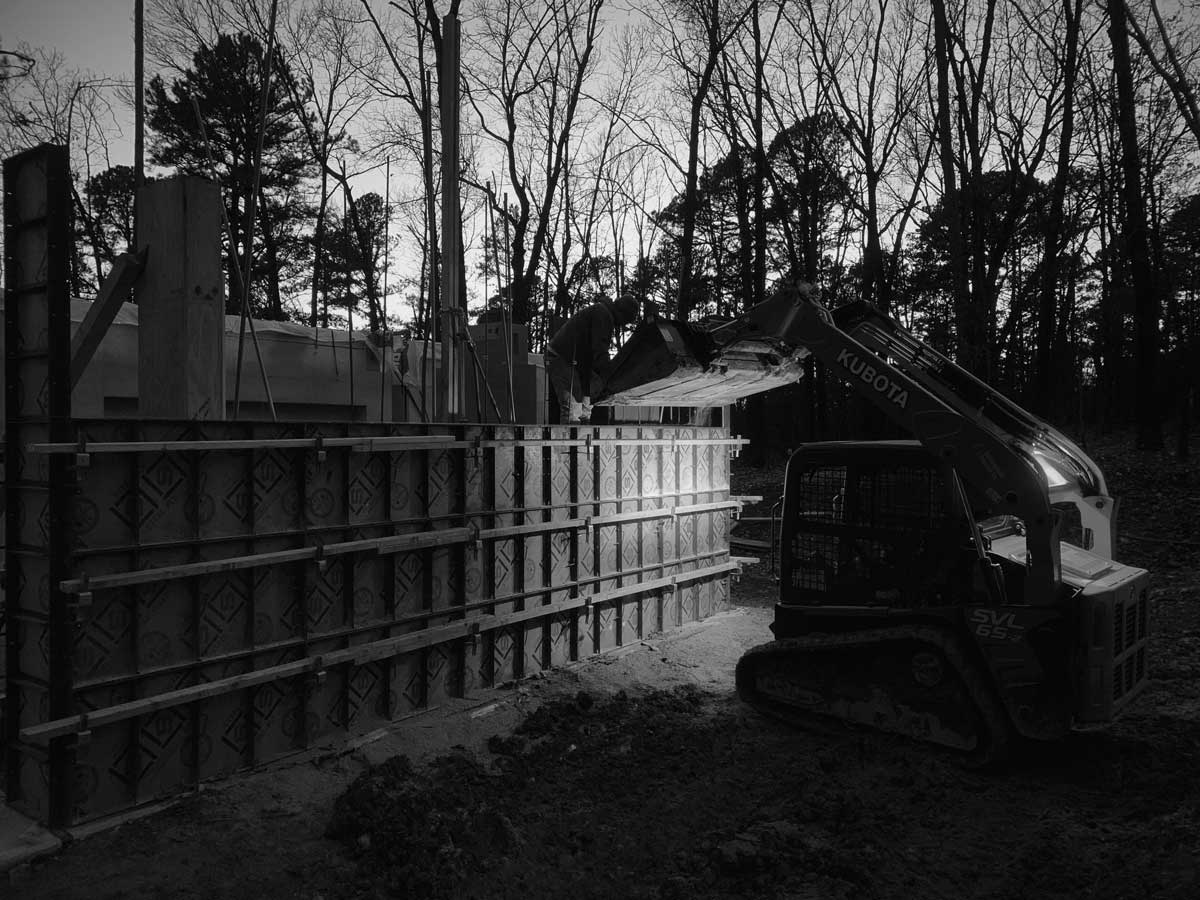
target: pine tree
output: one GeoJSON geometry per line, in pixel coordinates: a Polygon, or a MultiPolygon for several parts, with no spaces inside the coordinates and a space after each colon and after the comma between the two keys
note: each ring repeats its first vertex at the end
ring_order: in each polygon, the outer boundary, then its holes
{"type": "MultiPolygon", "coordinates": [[[[263,47],[252,35],[220,35],[214,46],[203,46],[194,54],[192,67],[168,87],[159,76],[151,81],[148,92],[148,123],[153,132],[151,161],[185,173],[216,177],[221,185],[235,243],[229,255],[239,268],[244,268],[246,207],[253,184],[254,153],[259,131],[259,107],[263,73],[263,47]],[[199,104],[213,159],[208,157],[192,101],[199,104]]],[[[303,234],[313,215],[302,182],[316,170],[303,131],[304,102],[309,92],[302,86],[297,90],[295,79],[279,52],[274,53],[265,124],[254,247],[252,309],[255,315],[272,319],[285,319],[284,296],[303,287],[307,275],[309,244],[303,234]]],[[[241,299],[230,289],[226,310],[237,313],[241,299]]]]}

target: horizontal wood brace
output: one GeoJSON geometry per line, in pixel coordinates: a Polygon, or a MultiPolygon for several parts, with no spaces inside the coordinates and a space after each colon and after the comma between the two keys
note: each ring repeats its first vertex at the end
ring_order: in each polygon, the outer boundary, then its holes
{"type": "Polygon", "coordinates": [[[570,518],[530,524],[498,527],[480,530],[477,535],[481,539],[496,539],[520,535],[571,530],[586,527],[589,523],[588,518],[570,518]]]}
{"type": "Polygon", "coordinates": [[[344,437],[190,440],[156,441],[38,442],[27,445],[28,452],[35,454],[177,452],[272,449],[310,449],[314,450],[348,448],[355,452],[380,452],[428,449],[533,446],[685,446],[694,445],[717,446],[739,446],[749,443],[744,438],[639,439],[619,438],[564,439],[462,439],[449,435],[405,435],[401,436],[348,436],[344,437]]]}
{"type": "Polygon", "coordinates": [[[732,500],[712,503],[658,508],[589,518],[577,518],[476,530],[472,527],[458,527],[428,530],[420,532],[322,544],[306,547],[89,577],[85,572],[81,577],[60,581],[60,589],[66,593],[77,594],[254,568],[320,559],[350,553],[374,551],[380,554],[403,552],[456,543],[619,524],[625,522],[642,521],[737,508],[738,504],[732,500]]]}
{"type": "Polygon", "coordinates": [[[350,553],[375,550],[380,553],[391,553],[437,546],[466,540],[470,535],[468,528],[451,528],[400,535],[324,544],[307,547],[162,567],[90,577],[85,576],[60,582],[60,589],[65,592],[77,594],[91,591],[131,586],[273,565],[313,560],[350,553]]]}
{"type": "Polygon", "coordinates": [[[340,437],[255,439],[154,441],[121,441],[32,443],[26,448],[32,454],[90,453],[203,452],[223,450],[300,449],[317,451],[344,448],[360,452],[398,451],[418,449],[467,448],[475,446],[473,441],[456,439],[452,436],[419,435],[415,436],[362,436],[340,437]]]}
{"type": "Polygon", "coordinates": [[[667,506],[650,509],[592,517],[591,522],[594,526],[616,524],[624,522],[662,518],[668,518],[679,515],[697,514],[722,510],[739,508],[740,504],[734,501],[720,501],[710,503],[667,506]]]}
{"type": "Polygon", "coordinates": [[[175,675],[200,667],[219,666],[263,654],[284,652],[307,647],[310,643],[344,640],[372,632],[389,630],[472,613],[494,606],[521,602],[553,592],[576,590],[617,578],[629,579],[653,570],[664,570],[705,563],[720,558],[719,565],[729,561],[728,550],[723,549],[654,563],[635,568],[597,575],[548,587],[544,586],[510,594],[487,597],[465,604],[427,609],[386,620],[375,620],[283,640],[268,642],[217,654],[155,667],[143,668],[135,672],[78,681],[74,687],[76,692],[109,688],[151,678],[175,675]]]}
{"type": "Polygon", "coordinates": [[[595,606],[631,595],[671,589],[681,583],[711,579],[738,571],[738,564],[728,563],[605,591],[575,596],[561,601],[499,615],[485,614],[412,633],[383,639],[201,684],[50,721],[21,729],[19,735],[21,740],[42,746],[52,739],[80,733],[160,711],[271,682],[324,671],[331,667],[345,664],[360,665],[529,620],[560,614],[587,606],[595,606]]]}
{"type": "MultiPolygon", "coordinates": [[[[415,527],[427,523],[461,523],[473,518],[545,513],[566,510],[573,510],[609,503],[627,503],[660,501],[707,492],[703,491],[678,491],[616,497],[581,497],[575,502],[482,509],[397,519],[381,519],[347,522],[290,530],[220,534],[172,541],[149,541],[134,545],[125,544],[74,548],[72,552],[75,558],[99,556],[126,555],[132,553],[195,547],[227,543],[243,543],[249,540],[280,540],[292,538],[307,538],[346,531],[393,527],[415,527]]],[[[745,497],[731,497],[731,501],[747,501],[745,497]]]]}
{"type": "Polygon", "coordinates": [[[638,439],[634,438],[604,439],[599,439],[593,442],[621,446],[727,446],[740,447],[751,443],[748,439],[736,437],[726,438],[656,438],[638,439]]]}

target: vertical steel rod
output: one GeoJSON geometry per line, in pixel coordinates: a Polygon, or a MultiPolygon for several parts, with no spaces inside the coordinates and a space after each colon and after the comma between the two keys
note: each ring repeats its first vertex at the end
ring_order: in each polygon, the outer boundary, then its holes
{"type": "Polygon", "coordinates": [[[261,76],[263,80],[260,96],[259,119],[252,173],[252,185],[247,201],[246,226],[244,230],[245,250],[244,272],[242,276],[242,299],[235,383],[234,419],[239,415],[244,336],[248,321],[272,420],[277,420],[270,386],[250,311],[250,292],[253,270],[253,241],[257,211],[257,199],[261,181],[262,156],[275,43],[275,31],[278,0],[272,0],[268,30],[268,43],[264,54],[261,76]]]}

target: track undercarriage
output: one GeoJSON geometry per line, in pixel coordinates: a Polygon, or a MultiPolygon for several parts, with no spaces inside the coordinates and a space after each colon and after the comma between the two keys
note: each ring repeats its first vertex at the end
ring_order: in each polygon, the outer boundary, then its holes
{"type": "Polygon", "coordinates": [[[961,642],[948,630],[923,625],[891,627],[835,634],[814,633],[766,643],[747,652],[737,664],[736,681],[739,697],[764,714],[798,725],[835,719],[936,744],[953,750],[973,765],[985,765],[1003,758],[1008,749],[1010,727],[1004,710],[961,642]]]}

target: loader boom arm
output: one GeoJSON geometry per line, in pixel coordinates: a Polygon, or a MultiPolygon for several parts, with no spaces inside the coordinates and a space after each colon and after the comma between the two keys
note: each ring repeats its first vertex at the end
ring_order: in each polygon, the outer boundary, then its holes
{"type": "Polygon", "coordinates": [[[1071,500],[1079,509],[1084,527],[1092,530],[1095,551],[1110,558],[1112,504],[1100,469],[1069,439],[947,359],[892,319],[867,304],[850,304],[832,313],[820,302],[816,288],[802,284],[788,287],[735,320],[709,328],[694,328],[681,323],[646,322],[661,337],[664,350],[655,355],[627,345],[615,361],[603,402],[656,402],[666,404],[713,405],[798,379],[802,369],[798,362],[810,354],[901,426],[987,498],[997,513],[1016,516],[1025,522],[1028,559],[1025,601],[1035,605],[1055,603],[1061,578],[1057,517],[1051,503],[1071,500]],[[756,355],[760,360],[757,377],[745,360],[756,355]],[[674,353],[675,369],[664,360],[674,353]]]}

